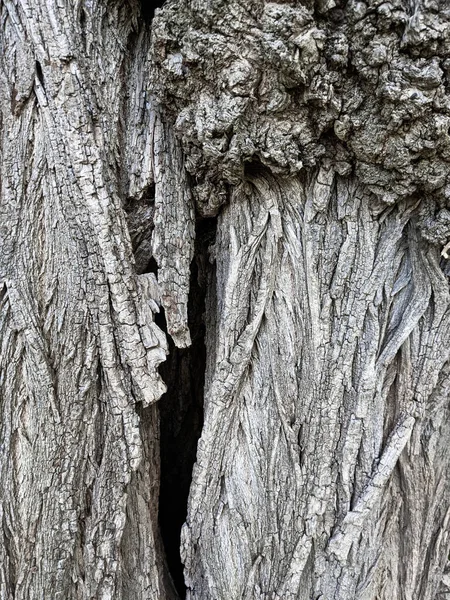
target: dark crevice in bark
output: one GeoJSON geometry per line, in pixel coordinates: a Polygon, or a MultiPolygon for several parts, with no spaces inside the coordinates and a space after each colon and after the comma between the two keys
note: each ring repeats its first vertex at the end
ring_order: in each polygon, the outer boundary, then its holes
{"type": "Polygon", "coordinates": [[[94,458],[98,466],[100,466],[103,460],[104,440],[103,429],[104,431],[104,412],[105,408],[102,403],[101,398],[101,392],[104,385],[104,380],[103,369],[100,361],[98,361],[97,368],[97,391],[99,400],[99,410],[95,422],[96,434],[95,439],[96,441],[94,458]]]}
{"type": "Polygon", "coordinates": [[[36,73],[39,81],[44,88],[44,80],[43,73],[41,65],[39,61],[36,61],[35,63],[36,73]]]}
{"type": "Polygon", "coordinates": [[[78,15],[80,29],[80,33],[82,46],[85,50],[87,46],[86,31],[86,13],[82,6],[81,8],[80,6],[79,17],[78,15]]]}
{"type": "Polygon", "coordinates": [[[252,158],[244,163],[244,178],[250,178],[255,177],[259,175],[264,172],[266,168],[263,164],[259,156],[256,153],[252,158]]]}
{"type": "MultiPolygon", "coordinates": [[[[209,260],[208,249],[214,239],[216,219],[202,219],[197,223],[195,256],[191,268],[191,275],[188,317],[192,340],[192,345],[185,349],[176,348],[169,337],[169,354],[166,362],[161,365],[160,372],[168,387],[167,393],[159,401],[161,428],[161,481],[159,511],[160,528],[170,572],[180,597],[184,599],[186,590],[184,583],[183,568],[180,557],[180,532],[187,515],[187,503],[192,475],[192,469],[196,459],[197,442],[201,434],[203,422],[203,399],[206,358],[204,313],[207,283],[213,268],[209,260]]],[[[166,332],[164,315],[162,311],[155,321],[166,332]]]]}
{"type": "Polygon", "coordinates": [[[83,30],[85,29],[86,23],[86,14],[83,8],[81,6],[79,16],[79,22],[82,29],[83,30]]]}
{"type": "Polygon", "coordinates": [[[153,218],[154,216],[154,199],[155,193],[154,184],[152,184],[144,190],[139,198],[129,198],[125,201],[124,208],[126,215],[135,261],[136,272],[139,274],[146,273],[157,273],[157,267],[156,262],[152,255],[152,237],[154,226],[153,218]]]}
{"type": "Polygon", "coordinates": [[[149,24],[153,18],[154,14],[156,8],[160,8],[164,3],[165,0],[140,0],[141,10],[141,16],[146,23],[149,24]]]}
{"type": "Polygon", "coordinates": [[[78,522],[79,530],[79,543],[80,547],[84,547],[86,543],[86,529],[88,520],[91,516],[92,510],[92,506],[93,488],[94,482],[92,481],[86,488],[84,500],[84,505],[80,511],[80,514],[78,522]]]}

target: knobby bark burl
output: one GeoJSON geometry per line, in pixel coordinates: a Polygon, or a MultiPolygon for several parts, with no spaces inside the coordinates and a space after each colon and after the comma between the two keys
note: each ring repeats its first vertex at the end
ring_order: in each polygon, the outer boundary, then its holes
{"type": "Polygon", "coordinates": [[[179,349],[191,345],[188,317],[191,262],[206,288],[204,319],[206,334],[204,420],[181,539],[187,596],[192,600],[349,600],[434,599],[448,596],[450,420],[449,307],[450,175],[450,13],[445,0],[315,0],[169,0],[150,23],[135,0],[1,0],[0,5],[0,208],[1,212],[0,301],[0,514],[0,598],[175,599],[157,520],[160,471],[158,402],[166,388],[157,372],[168,351],[166,336],[153,319],[163,307],[168,334],[179,349]],[[216,221],[216,238],[209,243],[209,257],[195,250],[195,223],[216,221]]]}

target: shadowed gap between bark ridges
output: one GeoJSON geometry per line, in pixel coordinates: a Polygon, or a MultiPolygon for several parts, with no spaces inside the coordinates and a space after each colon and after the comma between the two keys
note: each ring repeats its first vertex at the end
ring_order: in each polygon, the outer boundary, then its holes
{"type": "Polygon", "coordinates": [[[165,0],[140,0],[141,10],[141,15],[146,23],[150,23],[154,15],[155,10],[163,5],[165,0]]]}
{"type": "MultiPolygon", "coordinates": [[[[205,333],[205,303],[207,283],[211,280],[213,266],[209,259],[208,250],[215,237],[216,219],[202,219],[197,222],[195,253],[192,263],[188,314],[192,343],[190,347],[183,349],[176,348],[169,336],[169,353],[167,359],[160,367],[160,373],[168,388],[159,403],[161,431],[161,473],[159,511],[160,528],[169,570],[180,598],[184,598],[186,591],[180,554],[180,535],[182,526],[186,519],[188,498],[192,475],[192,469],[196,459],[197,442],[201,434],[203,422],[203,397],[206,362],[205,333]]],[[[163,308],[156,318],[156,323],[167,333],[163,308]]]]}

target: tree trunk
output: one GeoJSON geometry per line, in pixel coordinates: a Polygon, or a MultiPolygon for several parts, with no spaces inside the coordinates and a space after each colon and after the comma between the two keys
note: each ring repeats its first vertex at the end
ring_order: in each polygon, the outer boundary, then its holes
{"type": "Polygon", "coordinates": [[[446,0],[345,1],[341,0],[170,0],[152,16],[158,4],[133,0],[0,0],[0,220],[1,244],[0,269],[0,599],[173,600],[184,595],[191,600],[427,600],[449,597],[450,441],[450,294],[449,290],[450,190],[450,22],[446,0]],[[179,543],[185,584],[180,574],[179,543]]]}

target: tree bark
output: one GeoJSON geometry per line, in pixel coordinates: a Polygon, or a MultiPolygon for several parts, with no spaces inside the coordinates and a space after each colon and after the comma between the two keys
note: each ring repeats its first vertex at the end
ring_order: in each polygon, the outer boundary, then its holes
{"type": "Polygon", "coordinates": [[[127,0],[0,0],[0,142],[0,496],[0,598],[129,599],[174,600],[184,593],[167,565],[168,543],[162,513],[178,476],[191,484],[180,542],[187,597],[191,600],[430,600],[449,596],[450,442],[450,294],[449,290],[450,196],[450,19],[445,0],[346,1],[342,0],[169,0],[152,18],[153,4],[127,0]],[[189,458],[201,429],[194,470],[189,458]],[[157,370],[167,358],[165,384],[157,370]]]}

